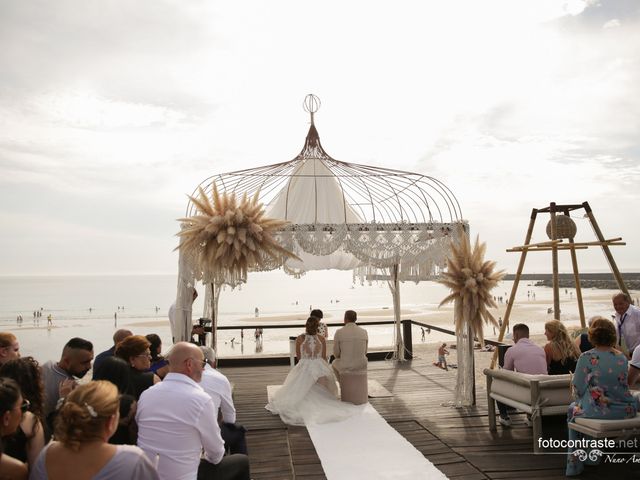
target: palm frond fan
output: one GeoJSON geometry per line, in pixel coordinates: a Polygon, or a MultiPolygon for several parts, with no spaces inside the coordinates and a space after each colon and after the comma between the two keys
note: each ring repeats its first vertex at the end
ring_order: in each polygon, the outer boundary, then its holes
{"type": "Polygon", "coordinates": [[[472,334],[484,344],[483,323],[499,326],[488,308],[498,308],[490,292],[505,275],[503,270],[494,272],[496,262],[483,260],[486,248],[486,243],[480,244],[478,236],[472,249],[468,235],[459,235],[459,242],[451,242],[450,253],[446,260],[447,270],[441,274],[443,278],[438,282],[452,289],[451,293],[441,301],[439,307],[454,301],[454,319],[457,336],[464,334],[466,325],[471,327],[472,334]]]}

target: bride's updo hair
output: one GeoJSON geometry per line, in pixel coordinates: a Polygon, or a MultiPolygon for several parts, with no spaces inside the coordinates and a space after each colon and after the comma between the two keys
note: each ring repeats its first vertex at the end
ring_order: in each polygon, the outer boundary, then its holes
{"type": "Polygon", "coordinates": [[[118,391],[116,386],[108,381],[98,380],[81,385],[76,388],[68,395],[59,409],[55,422],[55,438],[65,446],[77,452],[83,442],[102,438],[105,432],[107,420],[118,411],[119,407],[118,391]]]}
{"type": "Polygon", "coordinates": [[[311,316],[307,319],[306,323],[305,328],[307,334],[312,335],[316,335],[317,333],[320,320],[316,317],[315,316],[311,316]]]}

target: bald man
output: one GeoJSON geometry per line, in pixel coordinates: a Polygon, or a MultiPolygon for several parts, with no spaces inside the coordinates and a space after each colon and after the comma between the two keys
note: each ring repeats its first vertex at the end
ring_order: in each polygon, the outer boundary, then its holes
{"type": "Polygon", "coordinates": [[[185,342],[179,342],[173,348],[169,357],[170,370],[163,381],[146,390],[140,397],[136,418],[138,425],[138,446],[143,449],[152,462],[158,461],[158,472],[161,480],[224,479],[250,480],[248,456],[239,454],[224,456],[225,450],[217,420],[217,412],[213,400],[199,384],[206,362],[203,352],[195,345],[185,342]],[[204,448],[205,458],[199,458],[204,448]]]}
{"type": "Polygon", "coordinates": [[[133,335],[131,331],[127,329],[117,329],[113,336],[113,346],[107,350],[100,353],[95,357],[93,365],[93,379],[95,379],[95,372],[105,359],[109,357],[114,356],[117,344],[126,338],[133,335]]]}

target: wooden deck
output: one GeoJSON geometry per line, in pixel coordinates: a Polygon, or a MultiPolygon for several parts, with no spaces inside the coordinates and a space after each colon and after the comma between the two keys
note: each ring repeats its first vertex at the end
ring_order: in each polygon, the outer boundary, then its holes
{"type": "MultiPolygon", "coordinates": [[[[454,397],[456,370],[445,371],[433,366],[430,361],[415,359],[404,364],[384,361],[369,362],[369,378],[376,380],[393,393],[393,397],[371,398],[370,402],[385,419],[392,426],[450,478],[462,480],[489,479],[564,479],[566,456],[560,453],[536,455],[532,454],[532,429],[524,425],[524,416],[520,414],[512,415],[513,425],[509,430],[499,426],[495,433],[488,430],[487,404],[483,378],[477,380],[477,406],[458,410],[449,404],[454,397]]],[[[239,422],[246,426],[252,479],[322,479],[326,478],[306,428],[288,426],[263,408],[267,401],[266,385],[282,384],[289,370],[289,366],[262,366],[258,367],[237,367],[221,369],[235,385],[234,395],[239,422]]],[[[640,478],[640,463],[634,463],[631,456],[624,456],[625,464],[604,463],[596,467],[588,467],[580,478],[590,479],[600,478],[640,478]]],[[[566,438],[566,423],[562,417],[544,418],[543,433],[556,439],[566,438]]],[[[640,454],[634,460],[640,462],[640,454]]]]}

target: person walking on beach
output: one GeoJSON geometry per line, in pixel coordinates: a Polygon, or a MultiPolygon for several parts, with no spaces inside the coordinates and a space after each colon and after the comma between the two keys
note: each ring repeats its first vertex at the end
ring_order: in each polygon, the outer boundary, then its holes
{"type": "Polygon", "coordinates": [[[217,413],[213,399],[200,385],[206,363],[203,352],[195,345],[185,342],[179,342],[174,346],[169,357],[170,371],[162,382],[146,390],[140,397],[136,418],[138,425],[138,444],[152,462],[157,462],[160,480],[193,479],[227,479],[250,480],[250,473],[248,457],[241,454],[225,455],[224,443],[218,426],[217,413]],[[201,459],[201,453],[204,449],[204,455],[201,459]]]}
{"type": "Polygon", "coordinates": [[[52,320],[52,316],[50,313],[47,318],[47,326],[49,327],[53,325],[52,320]]]}
{"type": "Polygon", "coordinates": [[[448,371],[448,365],[447,367],[446,357],[449,353],[450,352],[446,349],[447,345],[446,343],[442,343],[440,347],[438,349],[438,359],[437,363],[432,364],[447,371],[448,371]]]}
{"type": "Polygon", "coordinates": [[[421,327],[421,341],[424,342],[425,340],[425,331],[424,327],[421,327]]]}

